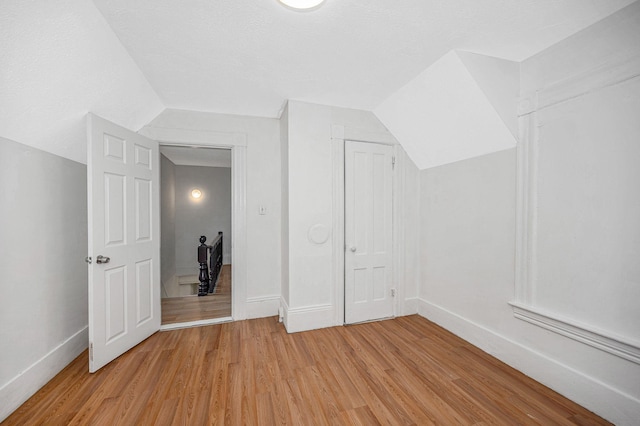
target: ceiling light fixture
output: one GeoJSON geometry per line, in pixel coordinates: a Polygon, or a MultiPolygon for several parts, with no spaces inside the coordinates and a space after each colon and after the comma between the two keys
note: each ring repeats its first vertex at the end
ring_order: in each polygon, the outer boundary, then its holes
{"type": "Polygon", "coordinates": [[[291,8],[298,10],[306,10],[314,8],[319,6],[325,0],[278,0],[283,4],[291,8]]]}
{"type": "Polygon", "coordinates": [[[191,191],[191,195],[194,199],[198,199],[202,196],[202,192],[198,189],[196,188],[191,191]]]}

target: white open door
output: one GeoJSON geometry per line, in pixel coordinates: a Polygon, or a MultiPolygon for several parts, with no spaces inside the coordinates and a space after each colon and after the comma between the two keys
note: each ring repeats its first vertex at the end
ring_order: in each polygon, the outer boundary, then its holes
{"type": "Polygon", "coordinates": [[[370,143],[345,141],[345,324],[354,323],[389,317],[393,316],[394,301],[392,293],[392,188],[393,158],[391,146],[370,143]]]}
{"type": "Polygon", "coordinates": [[[155,142],[89,113],[88,120],[88,169],[89,299],[89,371],[94,372],[160,329],[161,318],[160,306],[159,199],[159,148],[155,142]]]}

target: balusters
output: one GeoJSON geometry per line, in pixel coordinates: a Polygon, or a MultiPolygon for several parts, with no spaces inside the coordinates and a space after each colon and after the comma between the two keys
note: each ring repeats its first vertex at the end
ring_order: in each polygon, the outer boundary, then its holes
{"type": "Polygon", "coordinates": [[[210,280],[207,262],[207,253],[210,246],[205,244],[206,240],[206,236],[201,236],[199,240],[201,244],[198,246],[198,250],[199,274],[199,280],[200,282],[198,290],[198,296],[204,296],[208,294],[209,288],[210,280]]]}
{"type": "Polygon", "coordinates": [[[204,235],[200,237],[200,245],[198,246],[199,278],[200,283],[198,291],[198,296],[203,296],[214,292],[222,269],[223,259],[223,233],[218,231],[218,235],[212,245],[206,245],[206,238],[204,235]],[[207,260],[209,250],[211,254],[207,260]]]}

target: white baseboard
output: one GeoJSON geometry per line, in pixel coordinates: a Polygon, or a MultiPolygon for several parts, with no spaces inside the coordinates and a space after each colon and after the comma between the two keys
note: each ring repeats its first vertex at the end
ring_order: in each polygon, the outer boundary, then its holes
{"type": "Polygon", "coordinates": [[[509,365],[610,421],[619,425],[628,425],[637,424],[637,419],[640,419],[640,400],[637,399],[568,366],[546,356],[446,309],[421,299],[418,303],[418,313],[509,365]]]}
{"type": "Polygon", "coordinates": [[[84,327],[41,358],[0,388],[0,423],[5,419],[14,411],[41,388],[88,347],[88,327],[84,327]]]}
{"type": "Polygon", "coordinates": [[[280,306],[280,295],[276,295],[274,296],[269,296],[250,298],[246,300],[246,318],[248,319],[261,318],[278,315],[278,310],[280,306]]]}
{"type": "Polygon", "coordinates": [[[405,299],[403,312],[400,313],[401,316],[406,316],[416,314],[418,313],[418,307],[419,301],[420,299],[416,297],[417,298],[409,298],[405,299]]]}
{"type": "Polygon", "coordinates": [[[281,303],[283,308],[283,322],[288,333],[292,333],[322,328],[335,326],[334,310],[332,305],[316,305],[293,308],[290,308],[282,299],[281,303]]]}

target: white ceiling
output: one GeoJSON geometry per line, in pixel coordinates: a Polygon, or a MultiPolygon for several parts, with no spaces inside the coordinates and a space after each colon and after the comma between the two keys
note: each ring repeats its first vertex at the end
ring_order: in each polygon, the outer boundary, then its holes
{"type": "Polygon", "coordinates": [[[421,170],[514,147],[516,143],[514,136],[504,121],[512,117],[501,117],[496,107],[500,102],[491,102],[488,95],[493,94],[491,89],[507,86],[514,89],[510,100],[505,98],[504,104],[511,107],[514,122],[515,121],[518,69],[518,63],[494,59],[498,63],[489,67],[497,77],[497,84],[486,84],[484,91],[475,79],[477,74],[472,74],[462,60],[459,53],[451,51],[409,83],[397,91],[379,106],[374,113],[398,140],[414,163],[421,170]],[[507,84],[510,76],[515,77],[516,83],[507,84]]]}
{"type": "Polygon", "coordinates": [[[299,13],[281,6],[277,0],[93,0],[1,0],[0,5],[0,136],[77,161],[86,162],[86,114],[90,111],[129,129],[138,130],[167,108],[276,118],[287,98],[372,111],[453,48],[519,61],[611,14],[633,0],[330,0],[313,12],[299,13]]]}
{"type": "Polygon", "coordinates": [[[317,10],[301,13],[285,8],[276,0],[194,0],[187,2],[175,0],[93,0],[166,107],[173,108],[256,116],[277,117],[285,101],[291,99],[367,110],[371,110],[453,48],[516,61],[521,61],[633,2],[626,0],[329,0],[317,10]]]}

